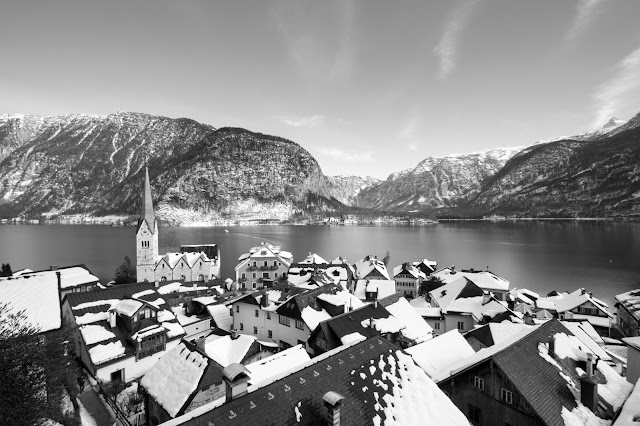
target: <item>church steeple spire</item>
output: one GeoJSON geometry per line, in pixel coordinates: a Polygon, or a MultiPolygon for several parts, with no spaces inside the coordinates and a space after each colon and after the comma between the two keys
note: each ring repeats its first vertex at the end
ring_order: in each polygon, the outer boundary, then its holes
{"type": "Polygon", "coordinates": [[[154,233],[155,228],[155,216],[151,192],[148,169],[149,168],[145,167],[145,178],[141,210],[140,221],[140,225],[144,221],[146,221],[151,233],[154,233]]]}

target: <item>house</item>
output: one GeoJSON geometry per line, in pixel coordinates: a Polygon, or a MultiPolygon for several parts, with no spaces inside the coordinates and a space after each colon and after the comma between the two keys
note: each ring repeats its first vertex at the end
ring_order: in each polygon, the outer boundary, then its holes
{"type": "Polygon", "coordinates": [[[54,273],[54,280],[50,274],[33,273],[16,276],[0,278],[0,306],[6,304],[10,312],[17,313],[22,311],[27,321],[41,333],[52,332],[61,328],[63,324],[62,320],[61,299],[60,273],[54,273]]]}
{"type": "Polygon", "coordinates": [[[390,280],[390,278],[385,265],[383,262],[378,260],[376,256],[369,255],[354,264],[355,272],[355,280],[390,280]]]}
{"type": "Polygon", "coordinates": [[[545,298],[537,298],[535,307],[539,310],[544,309],[549,311],[561,320],[588,320],[597,331],[604,335],[608,333],[611,322],[612,315],[609,313],[607,304],[593,297],[591,293],[586,292],[584,288],[580,288],[571,293],[564,292],[560,293],[555,293],[545,298]]]}
{"type": "Polygon", "coordinates": [[[262,242],[261,245],[251,248],[249,252],[244,254],[239,257],[237,266],[235,267],[236,275],[236,280],[239,290],[253,290],[260,289],[264,287],[272,287],[274,283],[287,278],[287,273],[292,262],[292,254],[283,250],[279,246],[275,246],[267,242],[262,242]]]}
{"type": "Polygon", "coordinates": [[[159,256],[158,233],[158,224],[155,216],[151,191],[148,169],[145,167],[145,178],[142,197],[141,212],[136,231],[136,264],[137,280],[151,282],[173,280],[180,280],[184,282],[198,281],[202,282],[211,280],[220,277],[220,254],[216,245],[182,246],[182,253],[168,253],[163,256],[159,256]],[[202,251],[187,251],[193,249],[202,251]]]}
{"type": "Polygon", "coordinates": [[[616,323],[625,336],[636,336],[640,335],[640,289],[630,291],[615,296],[616,299],[617,315],[616,323]]]}
{"type": "Polygon", "coordinates": [[[196,343],[203,348],[208,357],[209,357],[224,367],[234,364],[248,364],[262,359],[268,357],[274,353],[276,349],[269,345],[264,345],[258,341],[256,337],[248,334],[241,334],[234,330],[231,334],[221,335],[213,333],[206,337],[199,339],[196,343]]]}
{"type": "Polygon", "coordinates": [[[430,303],[426,301],[425,297],[420,296],[409,301],[409,302],[414,309],[429,325],[433,330],[434,335],[440,335],[444,333],[446,327],[445,318],[440,307],[431,307],[430,303]]]}
{"type": "Polygon", "coordinates": [[[477,327],[465,334],[464,337],[469,345],[477,352],[482,349],[500,344],[516,335],[522,334],[532,330],[535,326],[531,325],[506,322],[503,323],[489,323],[479,327],[477,327]]]}
{"type": "Polygon", "coordinates": [[[465,276],[462,276],[428,293],[431,306],[440,308],[444,319],[444,329],[435,329],[436,333],[449,331],[455,328],[462,333],[471,330],[475,325],[488,322],[498,315],[506,313],[515,315],[505,306],[506,302],[499,301],[479,287],[465,276]]]}
{"type": "Polygon", "coordinates": [[[98,277],[94,276],[88,268],[82,264],[63,267],[59,267],[52,264],[48,270],[25,272],[20,275],[24,276],[36,274],[47,277],[52,280],[60,280],[61,294],[62,298],[66,293],[95,290],[100,285],[98,277]]]}
{"type": "Polygon", "coordinates": [[[323,285],[327,282],[340,283],[344,289],[348,290],[352,289],[354,276],[354,267],[348,263],[346,259],[339,257],[330,262],[328,262],[314,253],[310,253],[303,261],[291,264],[288,271],[287,279],[292,285],[301,286],[311,281],[316,285],[323,285]]]}
{"type": "Polygon", "coordinates": [[[466,270],[457,271],[454,265],[442,269],[432,274],[432,275],[441,279],[446,284],[447,284],[460,278],[460,277],[464,277],[475,284],[481,289],[493,294],[496,299],[500,301],[506,301],[509,290],[510,283],[505,279],[496,275],[489,271],[482,271],[471,268],[466,270]]]}
{"type": "Polygon", "coordinates": [[[421,260],[417,262],[413,262],[413,266],[417,268],[426,276],[428,276],[437,270],[437,262],[435,261],[431,261],[427,259],[421,259],[421,260]]]}
{"type": "Polygon", "coordinates": [[[390,314],[401,322],[403,326],[400,330],[400,335],[398,340],[401,347],[405,348],[422,343],[433,338],[434,334],[433,330],[426,320],[425,321],[404,297],[400,297],[396,302],[384,306],[390,314]]]}
{"type": "Polygon", "coordinates": [[[248,385],[257,385],[273,377],[281,374],[289,370],[297,368],[308,362],[311,359],[306,349],[301,345],[297,345],[272,355],[245,365],[248,371],[249,379],[248,385]]]}
{"type": "Polygon", "coordinates": [[[636,381],[632,392],[627,399],[618,417],[613,424],[613,426],[637,426],[638,420],[640,417],[640,382],[636,381]]]}
{"type": "Polygon", "coordinates": [[[409,298],[413,298],[417,297],[420,291],[421,282],[426,279],[426,275],[418,268],[407,262],[406,262],[398,266],[393,269],[393,279],[396,283],[396,287],[397,291],[402,291],[404,296],[409,298]]]}
{"type": "Polygon", "coordinates": [[[640,335],[635,337],[631,337],[623,338],[623,342],[627,345],[627,380],[631,383],[637,383],[640,378],[640,335]]]}
{"type": "Polygon", "coordinates": [[[390,296],[397,292],[396,283],[394,280],[375,280],[363,279],[356,282],[353,294],[355,297],[362,301],[366,301],[370,302],[390,296]]]}
{"type": "Polygon", "coordinates": [[[299,344],[305,346],[308,337],[321,321],[343,313],[350,307],[360,306],[361,302],[342,289],[341,285],[329,284],[312,290],[293,287],[279,287],[283,290],[265,290],[247,295],[233,302],[233,328],[242,333],[255,335],[262,344],[271,344],[281,349],[285,349],[299,344]]]}
{"type": "Polygon", "coordinates": [[[224,396],[225,390],[222,378],[223,372],[223,367],[200,350],[197,346],[186,341],[182,341],[171,350],[167,351],[149,370],[141,379],[140,384],[144,391],[145,403],[146,423],[152,425],[163,423],[171,419],[189,412],[207,403],[224,396]]]}
{"type": "Polygon", "coordinates": [[[195,298],[190,301],[171,307],[171,311],[185,332],[184,340],[194,341],[199,338],[208,335],[212,329],[212,318],[207,308],[207,304],[202,303],[204,298],[195,298]]]}
{"type": "Polygon", "coordinates": [[[446,371],[433,377],[434,382],[447,394],[455,405],[465,413],[472,424],[555,425],[600,424],[598,418],[611,419],[618,413],[632,386],[604,362],[599,362],[593,352],[556,319],[539,326],[525,329],[492,346],[480,350],[473,355],[453,365],[446,371]]]}
{"type": "Polygon", "coordinates": [[[115,286],[102,290],[66,294],[63,300],[62,310],[65,323],[77,328],[74,338],[74,352],[92,375],[104,382],[128,382],[140,377],[168,350],[174,348],[185,334],[184,328],[180,325],[164,300],[151,282],[115,286]]]}
{"type": "Polygon", "coordinates": [[[469,425],[465,417],[415,364],[410,357],[383,338],[374,337],[367,340],[354,342],[343,348],[328,352],[265,382],[248,386],[248,371],[227,367],[224,380],[229,390],[225,398],[213,402],[168,422],[166,426],[187,425],[280,425],[291,424],[314,425],[318,424],[349,425],[379,425],[392,423],[405,425],[422,424],[427,418],[431,424],[455,426],[469,425]]]}
{"type": "Polygon", "coordinates": [[[402,325],[396,326],[399,322],[395,320],[393,325],[398,329],[391,331],[386,329],[383,333],[375,329],[375,320],[388,320],[391,316],[388,310],[378,303],[372,303],[336,316],[320,322],[318,326],[308,337],[308,347],[317,355],[333,350],[345,344],[355,336],[361,336],[368,338],[385,334],[394,341],[397,341],[399,329],[402,325]]]}

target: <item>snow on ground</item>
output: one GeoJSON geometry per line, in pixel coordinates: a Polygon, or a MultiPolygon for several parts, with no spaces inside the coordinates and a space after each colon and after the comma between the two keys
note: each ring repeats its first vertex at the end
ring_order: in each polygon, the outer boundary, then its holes
{"type": "Polygon", "coordinates": [[[146,390],[171,416],[175,417],[184,404],[195,390],[208,364],[207,358],[195,351],[190,351],[184,343],[180,343],[173,349],[167,352],[141,379],[141,384],[146,390]]]}
{"type": "Polygon", "coordinates": [[[311,331],[315,330],[315,329],[321,321],[324,321],[332,317],[323,309],[319,311],[316,310],[310,306],[306,306],[301,312],[301,316],[303,320],[307,325],[311,331]]]}
{"type": "Polygon", "coordinates": [[[80,422],[81,426],[98,426],[97,424],[91,415],[78,398],[77,400],[79,408],[80,422]]]}
{"type": "Polygon", "coordinates": [[[99,342],[111,339],[116,337],[115,334],[100,325],[84,325],[79,328],[81,332],[82,336],[84,340],[87,345],[91,345],[99,342]]]}
{"type": "Polygon", "coordinates": [[[97,345],[89,349],[89,354],[93,363],[97,365],[107,361],[111,359],[120,357],[125,354],[125,349],[122,342],[118,341],[110,343],[101,345],[97,345]]]}

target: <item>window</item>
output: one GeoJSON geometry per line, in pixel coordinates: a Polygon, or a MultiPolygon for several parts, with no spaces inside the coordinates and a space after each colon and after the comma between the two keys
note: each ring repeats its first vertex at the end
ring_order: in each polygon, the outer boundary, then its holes
{"type": "Polygon", "coordinates": [[[484,379],[481,378],[477,376],[474,376],[474,387],[482,391],[484,391],[484,379]]]}
{"type": "Polygon", "coordinates": [[[244,272],[242,273],[241,274],[241,278],[244,278],[242,279],[246,278],[246,273],[244,272]]]}
{"type": "Polygon", "coordinates": [[[167,277],[166,276],[162,276],[160,281],[167,281],[167,277]]]}
{"type": "Polygon", "coordinates": [[[513,397],[512,392],[502,388],[501,391],[501,399],[505,402],[509,404],[512,404],[513,402],[513,397]]]}
{"type": "Polygon", "coordinates": [[[279,318],[279,323],[288,327],[290,327],[290,319],[287,317],[280,315],[279,318]]]}
{"type": "Polygon", "coordinates": [[[239,313],[239,305],[236,305],[236,313],[239,313]]]}
{"type": "Polygon", "coordinates": [[[262,276],[263,280],[265,277],[266,279],[270,278],[269,273],[267,272],[263,272],[262,276]]]}
{"type": "Polygon", "coordinates": [[[457,329],[460,331],[464,331],[464,322],[462,321],[458,321],[457,324],[457,329]]]}
{"type": "Polygon", "coordinates": [[[257,277],[256,272],[253,272],[252,274],[252,278],[255,279],[257,277]]]}
{"type": "Polygon", "coordinates": [[[258,329],[255,325],[253,328],[253,334],[257,335],[258,333],[258,329]]]}
{"type": "Polygon", "coordinates": [[[243,282],[241,284],[241,289],[244,289],[242,290],[246,289],[246,284],[247,283],[243,282]]]}
{"type": "Polygon", "coordinates": [[[295,326],[297,329],[304,330],[304,322],[300,320],[295,320],[295,326]]]}
{"type": "Polygon", "coordinates": [[[468,407],[468,418],[471,423],[475,426],[480,426],[481,409],[471,404],[469,404],[468,407]]]}
{"type": "Polygon", "coordinates": [[[252,282],[252,289],[256,289],[256,282],[252,282]]]}
{"type": "Polygon", "coordinates": [[[240,325],[240,331],[244,330],[243,329],[243,323],[238,324],[240,325]]]}
{"type": "Polygon", "coordinates": [[[268,261],[265,260],[263,265],[265,266],[263,267],[267,267],[268,265],[268,261]]]}
{"type": "Polygon", "coordinates": [[[266,317],[269,321],[271,318],[271,313],[269,312],[266,313],[266,317]]]}
{"type": "Polygon", "coordinates": [[[277,264],[278,262],[274,260],[273,262],[273,266],[277,266],[277,264]]]}
{"type": "Polygon", "coordinates": [[[259,311],[257,308],[255,311],[255,317],[258,317],[259,315],[259,311]]]}
{"type": "Polygon", "coordinates": [[[317,346],[322,349],[326,350],[326,342],[323,338],[319,337],[318,336],[317,342],[317,346]]]}
{"type": "Polygon", "coordinates": [[[268,338],[273,338],[272,330],[268,330],[268,338]]]}
{"type": "Polygon", "coordinates": [[[278,276],[278,272],[275,272],[274,275],[275,278],[279,277],[278,276]]]}
{"type": "Polygon", "coordinates": [[[434,322],[434,329],[436,330],[440,330],[440,326],[441,326],[440,322],[436,322],[435,324],[434,322]]]}
{"type": "Polygon", "coordinates": [[[299,340],[297,341],[300,346],[301,344],[303,348],[306,348],[306,342],[301,340],[299,340]]]}
{"type": "Polygon", "coordinates": [[[120,383],[124,381],[124,369],[122,369],[112,372],[110,376],[111,382],[115,382],[120,383]]]}

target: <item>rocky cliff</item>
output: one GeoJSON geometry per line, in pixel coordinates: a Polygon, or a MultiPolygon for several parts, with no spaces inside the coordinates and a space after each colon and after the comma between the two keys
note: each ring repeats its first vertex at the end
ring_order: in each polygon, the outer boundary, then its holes
{"type": "Polygon", "coordinates": [[[205,222],[238,218],[286,219],[296,212],[329,210],[342,205],[330,196],[330,183],[322,173],[316,160],[305,150],[291,141],[235,128],[218,129],[187,119],[175,119],[135,113],[119,113],[106,116],[75,115],[52,117],[40,117],[25,115],[0,115],[0,217],[52,215],[81,213],[96,216],[110,214],[137,214],[145,164],[149,167],[154,197],[160,216],[175,222],[205,222]]]}
{"type": "Polygon", "coordinates": [[[392,174],[384,181],[379,184],[364,189],[356,196],[354,206],[389,211],[421,211],[427,209],[456,206],[466,202],[478,193],[482,182],[499,171],[509,158],[518,152],[522,148],[497,148],[469,154],[453,155],[442,157],[429,157],[420,162],[415,168],[406,170],[392,174]]]}
{"type": "Polygon", "coordinates": [[[348,175],[340,175],[338,176],[329,176],[328,178],[332,186],[331,193],[333,197],[345,205],[354,206],[356,205],[358,196],[362,191],[375,186],[381,183],[381,180],[370,176],[364,177],[348,175]]]}
{"type": "Polygon", "coordinates": [[[613,216],[640,216],[640,114],[627,122],[618,123],[608,131],[603,131],[591,137],[563,139],[531,146],[512,158],[501,170],[488,180],[471,204],[476,210],[491,214],[541,217],[546,216],[590,217],[613,216]]]}

